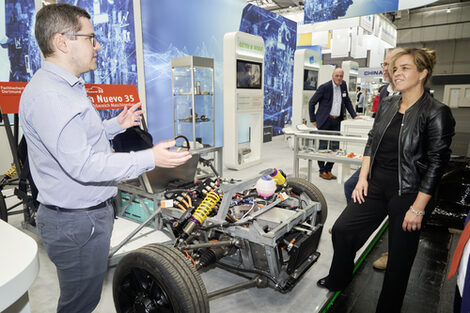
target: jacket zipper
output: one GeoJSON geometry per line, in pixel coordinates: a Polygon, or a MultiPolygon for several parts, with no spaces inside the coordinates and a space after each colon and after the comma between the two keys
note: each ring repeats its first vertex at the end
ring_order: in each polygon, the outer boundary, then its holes
{"type": "MultiPolygon", "coordinates": [[[[373,163],[374,162],[376,153],[385,133],[385,132],[388,128],[392,121],[394,116],[395,116],[396,112],[395,113],[389,121],[383,132],[381,137],[375,150],[372,156],[374,157],[371,160],[371,162],[369,172],[369,180],[371,177],[371,175],[373,163]]],[[[397,111],[398,113],[398,108],[397,111]]]]}
{"type": "Polygon", "coordinates": [[[401,155],[401,148],[400,150],[401,143],[401,139],[402,129],[404,125],[406,113],[406,111],[405,111],[401,122],[398,140],[398,180],[399,186],[398,195],[401,196],[401,155]]]}

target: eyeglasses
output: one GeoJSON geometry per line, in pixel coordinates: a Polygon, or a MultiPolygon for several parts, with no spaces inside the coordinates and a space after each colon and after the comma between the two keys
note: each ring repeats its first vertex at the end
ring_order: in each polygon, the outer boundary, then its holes
{"type": "Polygon", "coordinates": [[[97,42],[95,34],[86,34],[70,33],[62,33],[62,35],[74,36],[78,36],[87,37],[91,39],[92,45],[94,47],[95,47],[97,42]]]}
{"type": "Polygon", "coordinates": [[[380,63],[380,66],[383,67],[389,66],[389,63],[380,63]]]}

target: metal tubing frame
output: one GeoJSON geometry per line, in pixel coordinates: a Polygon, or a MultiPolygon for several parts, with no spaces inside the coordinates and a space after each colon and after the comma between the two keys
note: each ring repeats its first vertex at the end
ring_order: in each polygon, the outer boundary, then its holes
{"type": "Polygon", "coordinates": [[[19,178],[21,175],[21,169],[18,158],[17,154],[18,142],[18,130],[19,132],[18,123],[19,123],[18,118],[18,114],[14,114],[14,134],[11,129],[11,125],[9,119],[8,114],[2,114],[3,119],[4,121],[4,125],[7,136],[9,142],[10,148],[12,155],[13,161],[16,167],[17,172],[19,178]]]}
{"type": "Polygon", "coordinates": [[[152,215],[151,215],[143,222],[133,231],[124,239],[116,246],[111,249],[109,253],[108,258],[110,258],[123,246],[134,236],[153,219],[159,214],[161,213],[161,210],[159,206],[158,209],[156,209],[152,215]]]}
{"type": "Polygon", "coordinates": [[[215,299],[216,298],[222,297],[239,291],[245,289],[253,287],[255,287],[258,283],[259,276],[256,276],[250,280],[236,284],[233,285],[228,287],[216,290],[208,294],[208,298],[210,301],[215,299]]]}
{"type": "Polygon", "coordinates": [[[217,247],[224,246],[231,246],[236,245],[238,241],[234,239],[229,240],[224,241],[210,242],[204,243],[185,245],[181,245],[179,248],[187,250],[191,250],[203,248],[217,247]]]}

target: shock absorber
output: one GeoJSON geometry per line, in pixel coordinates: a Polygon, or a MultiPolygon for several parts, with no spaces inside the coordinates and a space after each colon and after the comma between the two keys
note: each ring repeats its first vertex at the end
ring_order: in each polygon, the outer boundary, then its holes
{"type": "Polygon", "coordinates": [[[2,185],[8,180],[12,178],[16,175],[17,172],[16,165],[14,165],[7,171],[6,171],[0,183],[0,185],[2,185]]]}
{"type": "Polygon", "coordinates": [[[203,222],[220,200],[219,194],[213,190],[206,194],[205,198],[197,208],[190,218],[188,222],[184,228],[183,231],[186,235],[190,235],[196,226],[201,226],[203,222]]]}

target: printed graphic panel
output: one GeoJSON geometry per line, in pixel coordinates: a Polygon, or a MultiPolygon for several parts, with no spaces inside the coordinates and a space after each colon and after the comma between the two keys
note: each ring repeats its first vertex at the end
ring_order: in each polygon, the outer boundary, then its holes
{"type": "MultiPolygon", "coordinates": [[[[76,5],[86,10],[92,17],[92,22],[97,39],[101,46],[101,50],[98,51],[97,70],[89,72],[83,75],[85,82],[99,84],[126,84],[137,85],[137,75],[136,54],[133,1],[125,0],[115,0],[111,1],[107,0],[59,0],[58,2],[76,5]]],[[[116,116],[121,110],[100,110],[100,116],[105,119],[116,116]]]]}
{"type": "Polygon", "coordinates": [[[174,133],[171,78],[171,59],[188,55],[211,58],[214,60],[215,89],[215,109],[216,145],[223,145],[223,37],[225,33],[238,30],[242,10],[247,3],[243,0],[200,0],[196,1],[174,0],[159,1],[151,0],[141,0],[143,45],[147,104],[147,110],[149,130],[153,137],[155,142],[173,137],[174,133]]]}
{"type": "Polygon", "coordinates": [[[346,18],[369,15],[398,10],[398,0],[305,0],[304,5],[304,23],[311,23],[337,19],[340,18],[346,18]]]}
{"type": "Polygon", "coordinates": [[[292,113],[293,72],[294,54],[296,48],[297,28],[297,24],[293,21],[276,14],[250,4],[245,7],[240,25],[240,31],[259,36],[264,39],[265,46],[264,77],[264,124],[273,126],[273,135],[280,135],[285,124],[291,119],[292,113]]]}
{"type": "Polygon", "coordinates": [[[1,66],[0,73],[1,81],[20,82],[28,82],[34,73],[40,66],[41,58],[39,48],[36,42],[34,35],[35,7],[34,0],[2,0],[0,3],[0,10],[4,10],[4,15],[0,14],[6,18],[0,21],[0,62],[1,66]]]}
{"type": "Polygon", "coordinates": [[[419,7],[438,1],[436,0],[305,0],[304,5],[304,23],[311,23],[337,19],[343,17],[347,18],[382,13],[419,7]]]}

